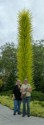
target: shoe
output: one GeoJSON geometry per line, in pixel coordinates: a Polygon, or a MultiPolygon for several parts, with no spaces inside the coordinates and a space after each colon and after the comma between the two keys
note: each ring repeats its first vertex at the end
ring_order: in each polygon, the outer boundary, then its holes
{"type": "Polygon", "coordinates": [[[30,117],[29,113],[27,116],[30,117]]]}
{"type": "Polygon", "coordinates": [[[25,117],[24,113],[22,116],[23,117],[25,117]]]}
{"type": "Polygon", "coordinates": [[[22,113],[18,112],[19,115],[22,113]]]}
{"type": "Polygon", "coordinates": [[[13,113],[13,115],[16,115],[16,113],[13,113]]]}

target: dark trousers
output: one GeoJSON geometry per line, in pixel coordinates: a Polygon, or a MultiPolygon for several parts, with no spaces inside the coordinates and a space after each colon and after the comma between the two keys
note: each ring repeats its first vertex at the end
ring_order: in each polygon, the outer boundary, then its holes
{"type": "Polygon", "coordinates": [[[21,101],[20,100],[16,100],[15,98],[14,103],[14,113],[18,112],[19,113],[20,113],[20,109],[21,101]]]}
{"type": "Polygon", "coordinates": [[[30,115],[30,96],[28,97],[23,98],[23,115],[27,115],[25,114],[30,115]],[[26,111],[26,109],[27,109],[27,110],[26,111]]]}

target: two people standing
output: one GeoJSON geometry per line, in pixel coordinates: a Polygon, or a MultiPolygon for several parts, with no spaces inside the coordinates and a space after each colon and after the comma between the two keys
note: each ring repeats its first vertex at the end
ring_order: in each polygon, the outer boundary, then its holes
{"type": "Polygon", "coordinates": [[[29,85],[27,79],[25,79],[23,84],[20,86],[20,81],[17,81],[16,85],[15,86],[13,91],[14,103],[14,115],[15,115],[17,111],[19,115],[20,113],[20,109],[21,101],[22,99],[23,107],[23,111],[22,112],[23,116],[22,114],[23,118],[27,113],[28,118],[30,115],[30,100],[32,89],[30,83],[29,85]],[[26,109],[27,109],[27,110],[26,111],[26,109]]]}

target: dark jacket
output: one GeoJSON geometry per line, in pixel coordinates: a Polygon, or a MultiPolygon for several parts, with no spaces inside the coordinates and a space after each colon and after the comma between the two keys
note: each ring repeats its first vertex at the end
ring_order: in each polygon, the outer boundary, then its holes
{"type": "Polygon", "coordinates": [[[20,87],[19,89],[18,85],[15,85],[13,90],[13,94],[14,94],[16,100],[21,100],[21,96],[20,87]]]}

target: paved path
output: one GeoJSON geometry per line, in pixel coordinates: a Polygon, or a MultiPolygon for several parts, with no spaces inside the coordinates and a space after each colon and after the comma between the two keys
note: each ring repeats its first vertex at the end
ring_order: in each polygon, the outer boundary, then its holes
{"type": "Polygon", "coordinates": [[[13,116],[13,111],[6,107],[1,105],[0,103],[0,125],[44,125],[44,119],[43,118],[33,117],[32,116],[28,118],[27,116],[23,117],[21,116],[23,115],[19,115],[13,116]]]}

